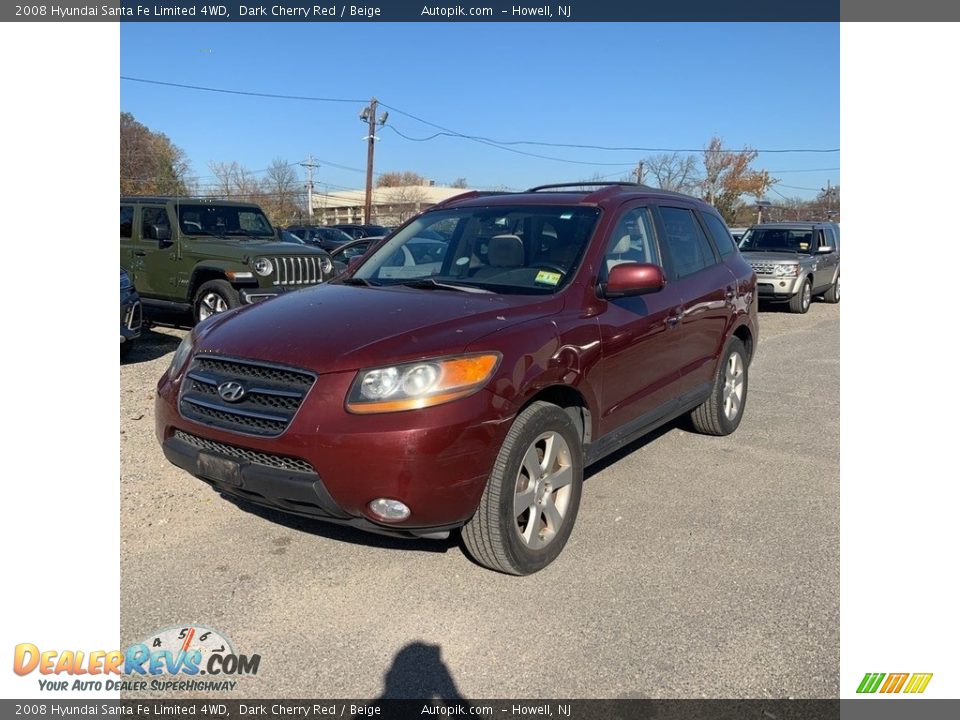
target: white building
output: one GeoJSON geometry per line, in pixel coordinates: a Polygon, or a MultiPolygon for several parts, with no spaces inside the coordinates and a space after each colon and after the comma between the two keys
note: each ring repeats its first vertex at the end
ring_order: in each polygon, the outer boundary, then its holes
{"type": "MultiPolygon", "coordinates": [[[[392,226],[399,225],[414,215],[446,199],[470,191],[469,189],[445,187],[430,185],[403,186],[374,188],[372,192],[372,202],[371,223],[392,226]]],[[[325,193],[321,185],[315,189],[313,197],[314,221],[320,224],[327,225],[346,223],[359,224],[364,222],[365,189],[360,189],[325,193]]]]}

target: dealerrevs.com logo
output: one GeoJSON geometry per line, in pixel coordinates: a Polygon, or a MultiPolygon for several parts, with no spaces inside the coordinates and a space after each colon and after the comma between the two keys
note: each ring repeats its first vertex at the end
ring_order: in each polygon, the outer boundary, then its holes
{"type": "Polygon", "coordinates": [[[121,651],[42,650],[32,643],[19,643],[14,650],[14,673],[23,676],[36,672],[45,677],[38,678],[39,688],[44,691],[95,690],[192,692],[233,691],[237,684],[235,677],[257,675],[262,656],[236,653],[228,639],[216,630],[197,625],[185,625],[167,628],[151,635],[121,651]],[[63,676],[75,676],[67,680],[63,676]]]}
{"type": "Polygon", "coordinates": [[[858,693],[871,693],[892,694],[900,693],[913,694],[923,693],[933,676],[933,673],[866,673],[856,691],[858,693]]]}

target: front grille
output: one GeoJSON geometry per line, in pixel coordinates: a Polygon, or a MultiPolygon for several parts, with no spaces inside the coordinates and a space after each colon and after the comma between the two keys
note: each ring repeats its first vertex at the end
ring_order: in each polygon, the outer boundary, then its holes
{"type": "Polygon", "coordinates": [[[283,432],[293,418],[316,377],[308,372],[247,361],[206,356],[198,356],[193,360],[184,380],[179,406],[182,416],[196,422],[231,431],[262,436],[276,436],[283,432]],[[232,403],[221,396],[219,388],[230,381],[237,381],[243,389],[243,396],[232,403]]]}
{"type": "Polygon", "coordinates": [[[173,434],[174,438],[178,439],[198,449],[246,462],[273,468],[310,473],[315,473],[313,466],[305,460],[299,458],[289,457],[242,448],[193,435],[177,429],[173,434]]]}
{"type": "Polygon", "coordinates": [[[277,257],[271,258],[276,274],[273,284],[281,286],[312,285],[323,281],[323,276],[320,257],[314,256],[304,257],[277,257]]]}
{"type": "Polygon", "coordinates": [[[756,273],[760,275],[773,275],[776,264],[774,263],[765,263],[757,262],[755,263],[750,263],[751,266],[756,273]]]}
{"type": "Polygon", "coordinates": [[[128,329],[132,331],[139,329],[142,324],[142,308],[141,304],[138,300],[128,309],[125,320],[125,324],[128,329]]]}

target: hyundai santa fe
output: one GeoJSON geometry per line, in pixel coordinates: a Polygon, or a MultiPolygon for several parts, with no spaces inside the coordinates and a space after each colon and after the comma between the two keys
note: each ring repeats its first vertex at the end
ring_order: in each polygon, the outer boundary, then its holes
{"type": "Polygon", "coordinates": [[[167,458],[227,496],[288,512],[377,532],[410,537],[444,538],[459,529],[465,548],[481,565],[510,574],[530,574],[553,562],[568,541],[578,513],[585,467],[659,426],[687,413],[697,431],[717,436],[731,434],[742,420],[747,398],[749,365],[758,341],[756,275],[742,258],[717,210],[691,197],[624,183],[542,186],[520,193],[465,193],[433,207],[376,244],[334,281],[211,317],[186,336],[158,385],[155,429],[167,458]]]}

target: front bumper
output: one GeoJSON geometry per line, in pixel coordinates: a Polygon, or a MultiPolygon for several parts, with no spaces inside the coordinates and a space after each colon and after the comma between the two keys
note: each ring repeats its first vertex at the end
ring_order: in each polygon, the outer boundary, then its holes
{"type": "Polygon", "coordinates": [[[121,291],[120,304],[120,344],[134,340],[140,336],[142,328],[142,306],[138,294],[134,291],[121,291]]]}
{"type": "Polygon", "coordinates": [[[758,296],[762,299],[771,300],[769,299],[787,300],[796,294],[802,286],[803,281],[803,277],[778,277],[762,275],[758,274],[757,281],[757,288],[758,296]]]}
{"type": "Polygon", "coordinates": [[[161,379],[155,401],[157,436],[168,459],[223,493],[278,510],[392,535],[421,536],[439,534],[463,524],[474,514],[513,415],[505,401],[485,390],[454,402],[414,411],[358,416],[345,411],[343,404],[355,372],[320,375],[286,430],[276,437],[254,436],[201,424],[184,417],[178,412],[179,380],[161,379]],[[401,523],[385,523],[370,512],[367,504],[378,497],[400,500],[410,508],[411,516],[401,523]],[[270,467],[279,463],[296,469],[270,467]],[[185,442],[184,435],[199,439],[185,442]]]}

